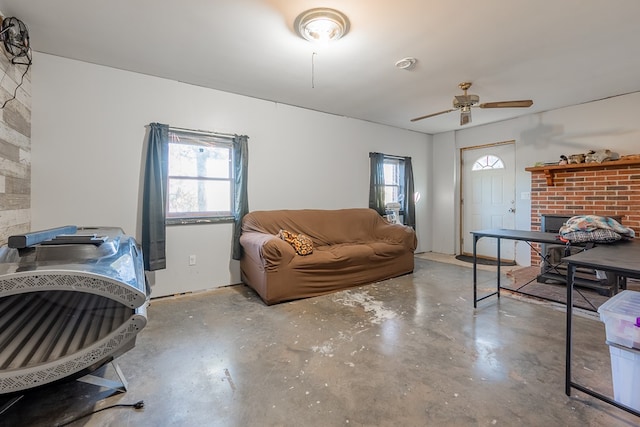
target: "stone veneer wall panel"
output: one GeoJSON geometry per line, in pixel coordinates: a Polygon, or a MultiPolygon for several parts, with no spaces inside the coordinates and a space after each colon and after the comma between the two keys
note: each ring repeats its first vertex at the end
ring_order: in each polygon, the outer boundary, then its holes
{"type": "MultiPolygon", "coordinates": [[[[24,76],[23,82],[16,94],[16,99],[9,101],[0,112],[0,245],[6,244],[9,236],[30,231],[31,220],[31,84],[29,71],[24,76]]],[[[12,97],[26,70],[26,66],[13,64],[2,51],[0,55],[0,71],[2,76],[0,82],[0,106],[7,100],[12,97]]]]}

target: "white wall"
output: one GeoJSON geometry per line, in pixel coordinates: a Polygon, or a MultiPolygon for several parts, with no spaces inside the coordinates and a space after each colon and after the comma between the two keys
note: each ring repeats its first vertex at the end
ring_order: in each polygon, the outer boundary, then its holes
{"type": "Polygon", "coordinates": [[[432,187],[432,251],[447,254],[455,254],[457,245],[456,235],[457,231],[455,218],[458,214],[457,178],[459,162],[456,162],[456,153],[455,132],[440,133],[433,137],[432,158],[430,165],[430,175],[429,179],[432,187]]]}
{"type": "MultiPolygon", "coordinates": [[[[428,167],[430,163],[430,136],[362,121],[330,115],[148,76],[42,54],[35,53],[32,75],[33,92],[32,121],[32,230],[69,224],[120,226],[129,234],[139,236],[139,205],[146,124],[158,122],[180,127],[249,135],[249,206],[251,210],[314,208],[326,209],[368,206],[369,165],[368,152],[373,151],[412,157],[416,188],[423,196],[417,207],[418,251],[430,251],[428,167]]],[[[152,296],[157,296],[206,289],[240,282],[239,264],[230,259],[232,226],[228,223],[169,227],[167,231],[167,269],[155,273],[152,296]],[[187,262],[191,253],[197,256],[197,265],[189,267],[187,262]]]]}
{"type": "MultiPolygon", "coordinates": [[[[432,159],[432,169],[435,175],[431,177],[438,184],[434,191],[434,224],[432,244],[432,251],[451,254],[459,252],[459,215],[449,214],[457,209],[460,148],[511,140],[516,140],[516,229],[530,229],[531,202],[521,198],[523,192],[530,192],[530,173],[524,170],[538,162],[558,161],[561,154],[567,155],[607,148],[622,155],[640,153],[640,123],[637,119],[637,107],[640,102],[640,92],[589,103],[526,116],[498,123],[476,127],[434,136],[432,159]],[[440,164],[440,159],[448,159],[449,168],[440,164]],[[455,177],[450,172],[452,166],[456,170],[455,177]],[[452,238],[447,240],[446,233],[452,238]],[[455,197],[450,197],[455,191],[455,197]]],[[[516,250],[516,261],[522,265],[530,265],[530,252],[526,243],[520,242],[516,250]]]]}

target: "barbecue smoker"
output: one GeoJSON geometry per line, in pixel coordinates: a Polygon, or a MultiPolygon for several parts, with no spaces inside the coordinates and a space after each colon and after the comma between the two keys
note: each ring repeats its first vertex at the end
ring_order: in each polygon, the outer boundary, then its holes
{"type": "Polygon", "coordinates": [[[118,228],[81,228],[70,226],[10,237],[8,245],[0,248],[0,395],[18,392],[61,380],[78,378],[95,370],[134,347],[136,336],[147,323],[146,310],[150,293],[145,280],[142,254],[135,240],[118,228]]]}

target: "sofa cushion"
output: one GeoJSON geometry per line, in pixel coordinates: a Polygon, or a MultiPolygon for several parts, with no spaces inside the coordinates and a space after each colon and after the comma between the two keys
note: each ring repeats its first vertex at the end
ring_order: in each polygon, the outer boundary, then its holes
{"type": "Polygon", "coordinates": [[[315,247],[312,255],[301,257],[297,257],[291,261],[291,267],[297,270],[303,269],[311,271],[322,272],[326,275],[328,271],[333,271],[339,275],[342,268],[362,268],[362,266],[367,266],[375,255],[373,251],[368,245],[362,244],[338,244],[336,245],[315,247]]]}
{"type": "Polygon", "coordinates": [[[302,234],[296,234],[286,230],[281,229],[277,236],[283,240],[291,245],[295,250],[298,255],[308,255],[313,253],[313,244],[312,240],[308,237],[302,234]]]}

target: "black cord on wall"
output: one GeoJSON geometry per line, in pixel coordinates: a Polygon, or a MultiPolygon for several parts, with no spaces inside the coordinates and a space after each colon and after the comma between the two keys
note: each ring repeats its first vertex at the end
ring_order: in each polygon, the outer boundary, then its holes
{"type": "MultiPolygon", "coordinates": [[[[13,92],[13,96],[5,101],[0,108],[0,109],[4,109],[7,104],[8,103],[13,100],[16,99],[18,90],[22,85],[24,81],[24,78],[28,72],[32,63],[30,56],[27,56],[28,62],[24,63],[17,63],[12,61],[12,64],[17,65],[26,65],[26,70],[22,73],[21,77],[20,82],[16,87],[13,92]]],[[[6,76],[6,71],[5,74],[6,76]]]]}

